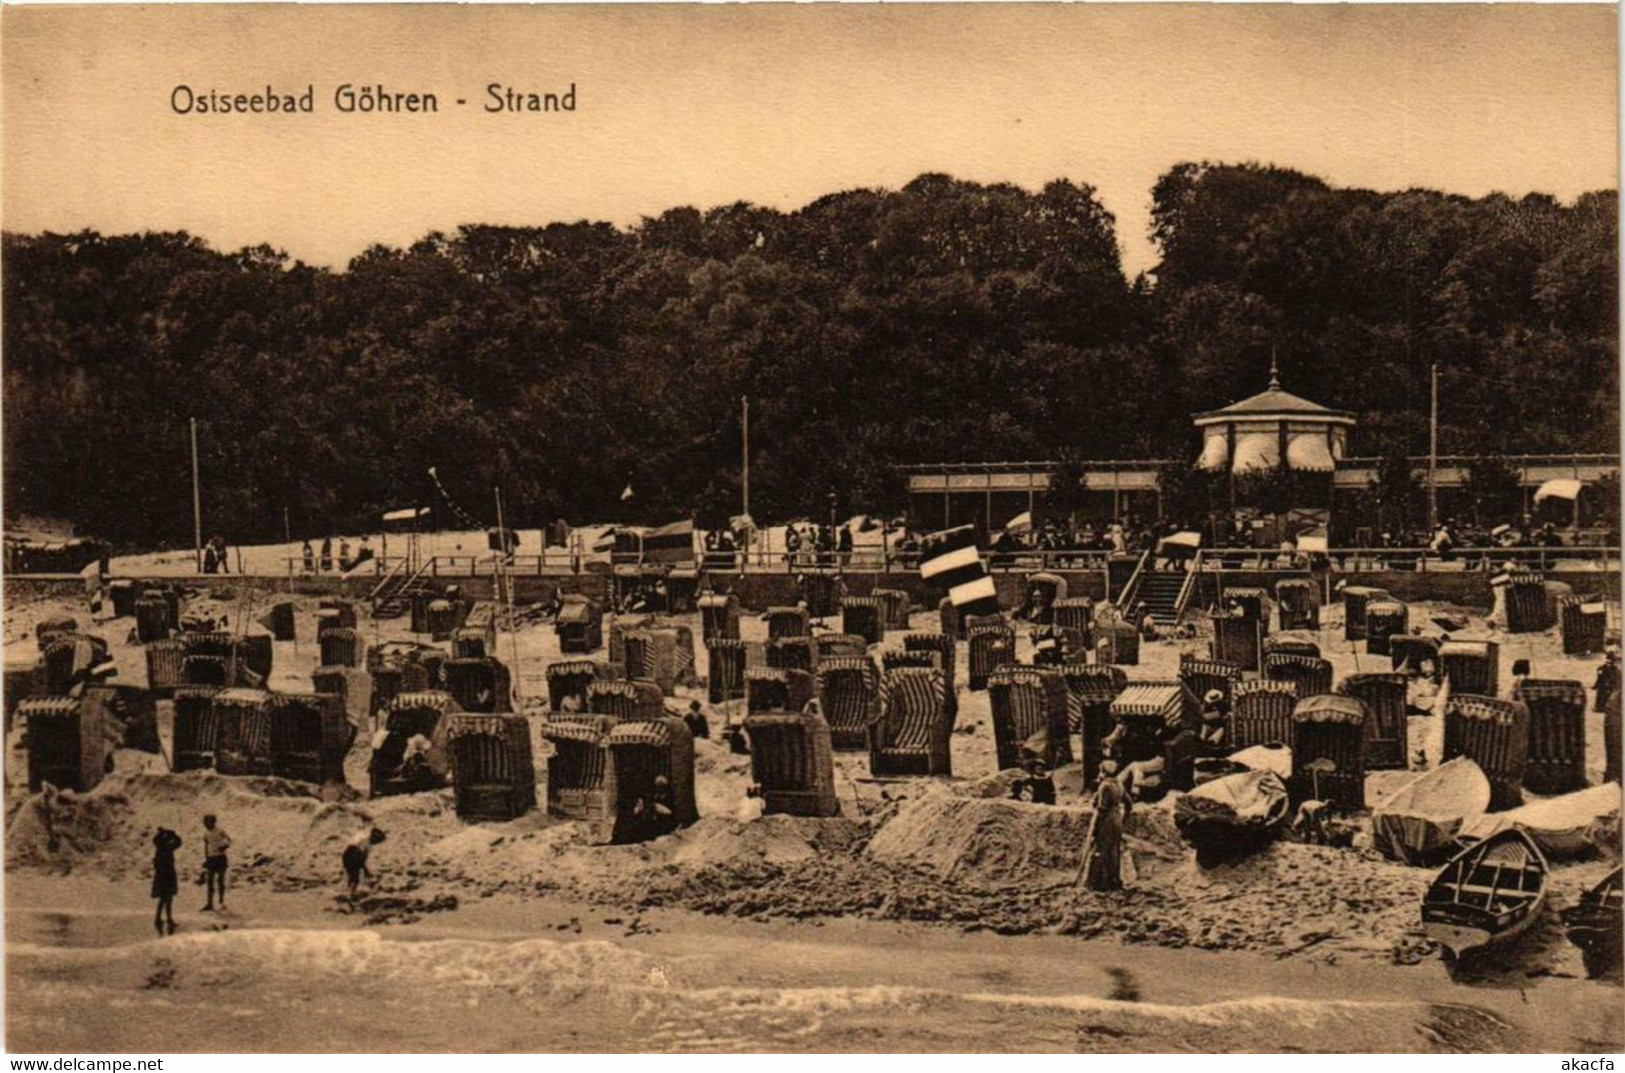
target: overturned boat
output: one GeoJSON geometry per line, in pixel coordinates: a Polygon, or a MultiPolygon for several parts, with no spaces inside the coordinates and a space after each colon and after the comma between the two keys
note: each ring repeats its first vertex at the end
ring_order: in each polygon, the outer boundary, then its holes
{"type": "Polygon", "coordinates": [[[1617,973],[1621,970],[1622,941],[1625,937],[1625,871],[1617,868],[1598,885],[1585,893],[1577,904],[1562,910],[1561,917],[1569,941],[1581,949],[1588,975],[1594,978],[1617,973]]]}
{"type": "Polygon", "coordinates": [[[1506,830],[1460,852],[1445,865],[1424,895],[1420,912],[1426,935],[1457,957],[1488,947],[1508,944],[1524,934],[1539,916],[1546,902],[1549,870],[1545,859],[1533,841],[1519,830],[1506,830]]]}
{"type": "Polygon", "coordinates": [[[1280,777],[1270,771],[1245,771],[1206,782],[1175,802],[1174,819],[1180,834],[1194,847],[1198,864],[1205,866],[1237,858],[1257,851],[1278,835],[1288,816],[1289,805],[1286,787],[1280,777]]]}
{"type": "Polygon", "coordinates": [[[1377,806],[1372,816],[1374,846],[1386,857],[1411,865],[1433,865],[1459,850],[1456,840],[1463,830],[1483,817],[1490,803],[1491,788],[1487,778],[1475,762],[1460,756],[1410,780],[1377,806]]]}

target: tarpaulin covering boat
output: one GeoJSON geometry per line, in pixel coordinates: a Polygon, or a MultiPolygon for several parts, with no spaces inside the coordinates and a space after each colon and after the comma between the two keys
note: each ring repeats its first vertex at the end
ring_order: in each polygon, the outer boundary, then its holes
{"type": "Polygon", "coordinates": [[[1463,828],[1481,819],[1489,806],[1491,790],[1487,777],[1473,760],[1460,756],[1410,780],[1377,806],[1372,815],[1374,845],[1378,851],[1395,860],[1412,865],[1432,864],[1457,849],[1456,840],[1463,828]]]}
{"type": "Polygon", "coordinates": [[[1289,804],[1286,786],[1273,772],[1256,770],[1230,775],[1201,785],[1176,800],[1174,812],[1175,823],[1182,836],[1194,846],[1198,863],[1204,866],[1254,852],[1276,837],[1288,815],[1289,804]]]}
{"type": "Polygon", "coordinates": [[[1618,783],[1608,782],[1577,792],[1536,801],[1507,811],[1487,814],[1463,830],[1462,839],[1485,840],[1509,830],[1521,831],[1530,837],[1548,857],[1565,858],[1582,854],[1592,842],[1587,833],[1599,819],[1619,813],[1621,806],[1621,788],[1618,783]]]}

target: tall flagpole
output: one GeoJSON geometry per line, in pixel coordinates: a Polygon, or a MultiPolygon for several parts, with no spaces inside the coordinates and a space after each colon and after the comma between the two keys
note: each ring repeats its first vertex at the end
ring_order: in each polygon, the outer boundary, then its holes
{"type": "Polygon", "coordinates": [[[517,625],[513,618],[512,586],[506,570],[507,542],[507,531],[505,525],[500,487],[494,487],[497,517],[499,546],[497,559],[499,584],[501,588],[502,603],[510,635],[510,658],[512,666],[512,689],[515,701],[522,701],[523,696],[517,642],[517,625]]]}
{"type": "Polygon", "coordinates": [[[195,571],[202,573],[201,545],[201,516],[197,438],[197,423],[195,417],[189,418],[192,480],[192,493],[194,513],[194,535],[195,571]]]}
{"type": "Polygon", "coordinates": [[[750,555],[754,534],[754,525],[750,517],[750,463],[749,440],[749,403],[748,396],[742,396],[742,415],[741,419],[742,437],[742,512],[746,519],[748,527],[745,532],[745,542],[744,555],[741,566],[742,572],[749,564],[750,555]]]}
{"type": "Polygon", "coordinates": [[[1438,523],[1436,475],[1438,439],[1438,365],[1435,360],[1430,367],[1431,390],[1430,395],[1430,440],[1427,487],[1428,493],[1428,520],[1430,535],[1437,530],[1438,523]]]}

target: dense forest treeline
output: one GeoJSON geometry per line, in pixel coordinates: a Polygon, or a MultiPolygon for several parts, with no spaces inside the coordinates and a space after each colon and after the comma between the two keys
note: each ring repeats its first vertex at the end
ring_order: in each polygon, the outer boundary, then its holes
{"type": "Polygon", "coordinates": [[[844,512],[899,510],[903,499],[893,463],[1040,458],[1195,457],[1189,415],[1262,389],[1272,346],[1289,390],[1360,415],[1354,450],[1378,456],[1426,450],[1429,363],[1441,363],[1444,452],[1616,451],[1617,447],[1617,193],[1608,190],[1575,201],[1336,189],[1313,177],[1275,167],[1189,164],[1170,169],[1150,192],[1159,262],[1152,280],[1124,276],[1113,219],[1088,185],[1056,180],[1037,192],[924,174],[899,191],[842,191],[788,213],[742,203],[711,209],[675,208],[626,230],[590,221],[530,228],[470,226],[399,249],[372,247],[339,272],[307,266],[265,246],[225,254],[186,234],[4,236],[4,432],[6,512],[61,516],[86,532],[141,545],[191,539],[187,418],[198,417],[207,516],[232,542],[280,537],[286,507],[296,534],[367,527],[380,510],[427,500],[430,465],[454,497],[484,520],[499,483],[513,521],[725,519],[739,504],[739,397],[751,397],[752,505],[758,519],[824,514],[833,488],[844,512]]]}

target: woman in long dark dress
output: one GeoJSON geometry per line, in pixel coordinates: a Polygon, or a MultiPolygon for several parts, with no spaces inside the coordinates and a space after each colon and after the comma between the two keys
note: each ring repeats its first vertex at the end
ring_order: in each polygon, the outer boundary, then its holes
{"type": "Polygon", "coordinates": [[[156,900],[155,929],[160,937],[174,933],[176,927],[173,915],[173,900],[178,892],[178,879],[175,861],[175,851],[182,846],[182,839],[172,830],[160,827],[154,837],[154,871],[150,895],[156,900]]]}

